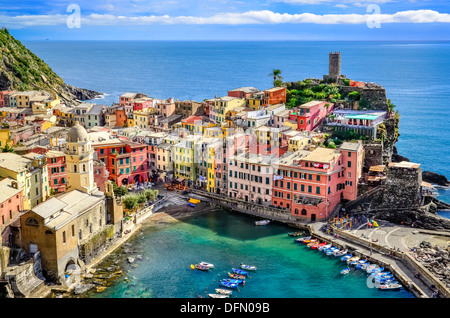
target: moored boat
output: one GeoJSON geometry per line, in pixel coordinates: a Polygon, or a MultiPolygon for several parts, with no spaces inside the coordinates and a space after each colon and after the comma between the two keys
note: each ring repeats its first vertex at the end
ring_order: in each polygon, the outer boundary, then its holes
{"type": "Polygon", "coordinates": [[[348,251],[349,250],[346,249],[342,250],[338,250],[334,251],[333,255],[336,257],[345,255],[348,251]]]}
{"type": "Polygon", "coordinates": [[[188,202],[194,204],[200,203],[201,201],[201,200],[190,198],[188,202]]]}
{"type": "Polygon", "coordinates": [[[350,258],[347,260],[348,265],[349,264],[353,262],[357,261],[361,258],[358,256],[354,256],[350,258]]]}
{"type": "Polygon", "coordinates": [[[343,275],[348,274],[350,270],[350,268],[346,268],[340,271],[342,272],[339,272],[343,275]]]}
{"type": "Polygon", "coordinates": [[[322,242],[324,243],[321,243],[315,244],[311,246],[311,249],[318,249],[322,246],[326,245],[326,243],[322,242]]]}
{"type": "Polygon", "coordinates": [[[339,248],[331,248],[326,251],[326,255],[332,255],[335,251],[339,251],[339,248]]]}
{"type": "Polygon", "coordinates": [[[256,266],[243,264],[241,262],[240,267],[243,269],[251,271],[256,271],[257,269],[257,267],[256,266]]]}
{"type": "Polygon", "coordinates": [[[196,270],[197,269],[203,271],[208,271],[209,269],[208,267],[198,264],[197,264],[194,266],[196,270]]]}
{"type": "Polygon", "coordinates": [[[247,276],[237,274],[235,273],[228,273],[228,275],[230,278],[237,279],[245,279],[246,277],[247,276]]]}
{"type": "Polygon", "coordinates": [[[230,290],[217,288],[215,289],[216,293],[226,295],[231,295],[232,293],[232,291],[230,290]]]}
{"type": "Polygon", "coordinates": [[[304,233],[300,232],[289,232],[288,235],[292,237],[297,237],[302,235],[304,233]]]}
{"type": "Polygon", "coordinates": [[[237,289],[238,288],[238,284],[237,283],[233,283],[225,281],[221,281],[223,280],[219,281],[219,285],[223,287],[234,289],[237,289]]]}
{"type": "Polygon", "coordinates": [[[243,285],[245,284],[245,280],[241,279],[222,279],[224,280],[220,280],[224,282],[230,282],[228,283],[243,285]]]}
{"type": "Polygon", "coordinates": [[[188,202],[188,205],[191,207],[195,207],[195,204],[188,202]]]}
{"type": "Polygon", "coordinates": [[[234,268],[232,268],[232,271],[237,274],[247,276],[248,274],[249,273],[245,271],[240,269],[234,268]]]}
{"type": "Polygon", "coordinates": [[[379,286],[378,287],[379,290],[398,290],[402,288],[402,285],[397,283],[389,283],[387,284],[383,284],[379,286]]]}
{"type": "Polygon", "coordinates": [[[229,298],[230,296],[231,295],[219,294],[209,294],[207,295],[211,298],[229,298]]]}
{"type": "Polygon", "coordinates": [[[330,244],[326,244],[318,248],[319,252],[320,251],[326,250],[332,247],[332,245],[330,244]]]}
{"type": "Polygon", "coordinates": [[[342,261],[346,261],[352,257],[352,255],[351,254],[347,254],[343,256],[339,259],[342,261]]]}
{"type": "Polygon", "coordinates": [[[199,265],[207,267],[210,269],[214,268],[214,265],[210,263],[204,262],[203,261],[199,263],[199,265]]]}
{"type": "Polygon", "coordinates": [[[309,243],[305,244],[308,246],[306,247],[311,247],[313,245],[318,244],[318,240],[316,239],[311,239],[309,243]]]}
{"type": "Polygon", "coordinates": [[[298,238],[295,240],[297,243],[300,243],[304,241],[305,240],[310,240],[311,238],[311,236],[306,237],[298,238]]]}
{"type": "Polygon", "coordinates": [[[255,225],[259,226],[260,225],[266,225],[270,223],[270,220],[260,220],[262,221],[257,221],[256,220],[255,225]]]}

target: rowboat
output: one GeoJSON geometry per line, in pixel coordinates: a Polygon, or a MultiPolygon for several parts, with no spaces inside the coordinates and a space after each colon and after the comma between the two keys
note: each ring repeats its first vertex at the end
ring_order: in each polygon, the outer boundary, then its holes
{"type": "Polygon", "coordinates": [[[219,281],[219,285],[223,287],[235,289],[235,288],[237,289],[238,288],[238,284],[237,283],[233,283],[225,281],[221,281],[223,280],[219,281]]]}
{"type": "Polygon", "coordinates": [[[360,260],[352,261],[350,264],[355,266],[359,264],[365,263],[367,261],[365,258],[364,260],[360,260]]]}
{"type": "Polygon", "coordinates": [[[245,284],[245,280],[241,279],[224,279],[220,281],[232,283],[235,284],[243,285],[245,284]]]}
{"type": "Polygon", "coordinates": [[[199,265],[207,267],[210,269],[214,268],[214,265],[210,263],[204,262],[203,261],[199,263],[199,265]]]}
{"type": "Polygon", "coordinates": [[[379,286],[378,285],[378,289],[383,290],[397,290],[401,289],[402,285],[401,285],[397,283],[389,283],[387,284],[383,284],[379,286]]]}
{"type": "Polygon", "coordinates": [[[247,276],[237,274],[235,273],[228,273],[228,275],[230,278],[237,279],[245,279],[246,277],[247,276]]]}
{"type": "Polygon", "coordinates": [[[191,207],[195,207],[195,204],[188,202],[188,205],[191,207]]]}
{"type": "Polygon", "coordinates": [[[312,244],[311,249],[319,249],[320,247],[325,245],[327,243],[319,243],[317,244],[313,245],[312,244]]]}
{"type": "Polygon", "coordinates": [[[348,265],[349,264],[355,261],[357,261],[361,258],[358,256],[355,256],[351,257],[351,258],[347,260],[348,265]]]}
{"type": "Polygon", "coordinates": [[[333,255],[336,257],[345,255],[347,253],[347,249],[343,249],[345,250],[337,250],[333,252],[333,255]]]}
{"type": "Polygon", "coordinates": [[[350,268],[346,268],[340,271],[342,272],[339,272],[343,275],[348,274],[350,270],[350,268]]]}
{"type": "Polygon", "coordinates": [[[253,271],[257,270],[257,267],[256,266],[243,264],[241,262],[240,266],[241,268],[246,270],[253,271]]]}
{"type": "Polygon", "coordinates": [[[189,203],[196,204],[201,202],[201,200],[190,198],[189,201],[189,203]]]}
{"type": "Polygon", "coordinates": [[[226,295],[231,295],[232,293],[232,291],[230,290],[217,288],[215,289],[216,293],[226,295]]]}
{"type": "Polygon", "coordinates": [[[332,247],[332,246],[331,244],[328,244],[324,245],[318,248],[319,251],[322,251],[332,247]]]}
{"type": "Polygon", "coordinates": [[[292,237],[297,237],[302,235],[304,233],[300,232],[289,232],[288,235],[292,237]]]}
{"type": "Polygon", "coordinates": [[[303,242],[305,240],[310,240],[311,238],[311,236],[309,236],[307,237],[297,238],[295,241],[299,243],[303,242]]]}
{"type": "Polygon", "coordinates": [[[208,271],[209,269],[208,267],[198,264],[195,265],[195,269],[197,269],[203,271],[208,271]]]}
{"type": "Polygon", "coordinates": [[[309,243],[308,242],[307,247],[311,247],[313,245],[318,244],[318,240],[316,239],[311,239],[309,243]]]}
{"type": "Polygon", "coordinates": [[[355,268],[358,269],[364,269],[369,265],[371,264],[367,262],[363,263],[356,264],[355,268]]]}
{"type": "Polygon", "coordinates": [[[338,248],[334,247],[336,248],[331,248],[326,251],[326,255],[330,255],[334,254],[335,251],[339,251],[339,248],[338,248]]]}
{"type": "Polygon", "coordinates": [[[270,220],[260,220],[262,221],[257,221],[256,220],[255,225],[259,226],[260,225],[266,225],[270,223],[270,220]]]}
{"type": "Polygon", "coordinates": [[[232,271],[237,274],[247,276],[248,274],[249,273],[245,271],[240,269],[232,268],[232,271]]]}
{"type": "Polygon", "coordinates": [[[351,258],[353,256],[351,254],[347,254],[347,255],[342,256],[340,260],[343,261],[345,261],[351,258]]]}
{"type": "Polygon", "coordinates": [[[211,298],[229,298],[230,296],[231,295],[217,294],[209,294],[207,295],[211,298]]]}

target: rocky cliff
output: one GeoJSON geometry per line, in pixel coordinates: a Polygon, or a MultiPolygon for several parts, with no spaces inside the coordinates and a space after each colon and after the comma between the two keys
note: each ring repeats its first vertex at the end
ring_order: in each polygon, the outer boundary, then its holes
{"type": "Polygon", "coordinates": [[[74,87],[65,83],[47,64],[28,49],[19,41],[12,36],[6,28],[0,29],[0,50],[1,54],[0,65],[0,90],[45,90],[58,96],[66,105],[76,105],[78,100],[86,100],[94,98],[102,94],[91,90],[74,87]]]}

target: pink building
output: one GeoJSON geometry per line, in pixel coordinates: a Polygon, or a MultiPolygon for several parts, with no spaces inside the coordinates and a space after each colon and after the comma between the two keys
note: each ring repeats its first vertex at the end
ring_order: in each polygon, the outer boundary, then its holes
{"type": "Polygon", "coordinates": [[[297,130],[302,131],[310,131],[317,127],[332,110],[335,104],[324,101],[311,101],[301,105],[294,110],[291,110],[288,119],[297,122],[297,130]]]}
{"type": "Polygon", "coordinates": [[[261,91],[253,87],[242,87],[232,90],[228,91],[228,96],[233,97],[245,99],[249,98],[255,93],[259,92],[261,91]]]}
{"type": "Polygon", "coordinates": [[[160,103],[156,103],[156,104],[154,107],[157,109],[158,113],[164,116],[164,118],[167,118],[175,113],[175,109],[176,107],[173,98],[170,98],[165,101],[160,103]]]}
{"type": "Polygon", "coordinates": [[[19,213],[19,212],[23,210],[23,194],[22,190],[17,181],[10,178],[6,178],[0,181],[0,232],[3,244],[8,245],[10,242],[10,234],[9,225],[15,220],[19,213]]]}
{"type": "Polygon", "coordinates": [[[152,98],[141,98],[137,99],[134,99],[133,102],[133,111],[140,110],[148,108],[152,108],[154,105],[154,99],[152,98]]]}
{"type": "Polygon", "coordinates": [[[274,180],[272,205],[291,210],[291,215],[299,219],[314,221],[327,219],[337,205],[343,200],[354,200],[357,196],[357,187],[361,172],[364,151],[361,143],[346,143],[339,149],[317,148],[312,151],[300,150],[285,158],[278,160],[278,170],[274,175],[274,180]]]}
{"type": "Polygon", "coordinates": [[[9,106],[9,98],[8,94],[12,93],[14,91],[0,91],[0,107],[5,107],[9,106]]]}
{"type": "Polygon", "coordinates": [[[228,197],[238,198],[249,202],[253,202],[260,204],[270,205],[272,201],[273,169],[272,163],[276,158],[270,156],[266,156],[247,153],[243,153],[229,158],[228,171],[228,197]]]}

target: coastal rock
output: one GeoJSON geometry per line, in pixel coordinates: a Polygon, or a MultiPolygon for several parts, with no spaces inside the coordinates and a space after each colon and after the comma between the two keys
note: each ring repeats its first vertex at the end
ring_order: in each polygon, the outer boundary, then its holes
{"type": "Polygon", "coordinates": [[[134,264],[135,259],[132,257],[128,257],[127,259],[128,263],[132,264],[133,262],[134,264]]]}
{"type": "Polygon", "coordinates": [[[86,292],[93,288],[96,285],[92,284],[79,284],[74,288],[73,293],[76,295],[78,295],[86,292]]]}
{"type": "Polygon", "coordinates": [[[422,180],[430,183],[435,184],[442,186],[450,186],[450,181],[443,175],[438,174],[434,172],[428,171],[423,171],[422,174],[422,180]]]}

